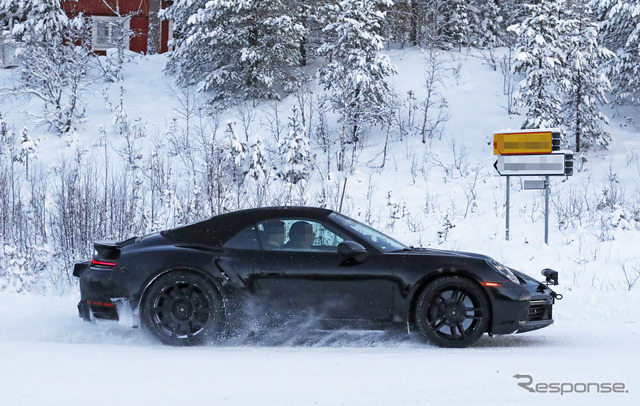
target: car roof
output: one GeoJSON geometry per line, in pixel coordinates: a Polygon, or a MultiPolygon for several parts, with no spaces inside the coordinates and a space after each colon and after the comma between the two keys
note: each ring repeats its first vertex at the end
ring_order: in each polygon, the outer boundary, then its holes
{"type": "Polygon", "coordinates": [[[164,236],[174,240],[196,243],[205,243],[209,245],[221,246],[238,232],[254,224],[267,220],[279,218],[309,218],[319,220],[324,220],[334,211],[327,209],[314,207],[296,206],[280,206],[248,209],[221,214],[211,218],[162,232],[164,236]]]}

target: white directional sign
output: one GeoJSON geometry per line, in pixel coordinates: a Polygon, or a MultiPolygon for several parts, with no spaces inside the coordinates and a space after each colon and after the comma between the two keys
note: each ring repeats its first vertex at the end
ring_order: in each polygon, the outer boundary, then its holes
{"type": "Polygon", "coordinates": [[[553,153],[551,154],[529,155],[499,155],[495,165],[494,166],[502,176],[510,176],[561,175],[565,175],[565,155],[562,153],[553,153]]]}

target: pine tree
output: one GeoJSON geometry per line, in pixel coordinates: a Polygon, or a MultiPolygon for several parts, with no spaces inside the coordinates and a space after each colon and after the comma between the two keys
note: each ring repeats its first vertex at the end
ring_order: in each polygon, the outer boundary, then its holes
{"type": "Polygon", "coordinates": [[[179,81],[184,84],[197,84],[200,91],[212,91],[214,100],[224,99],[236,95],[254,98],[279,98],[278,88],[290,91],[296,87],[300,74],[296,69],[300,62],[300,44],[305,33],[304,27],[291,17],[282,0],[185,0],[176,2],[164,15],[175,22],[176,30],[183,39],[175,42],[176,48],[172,54],[170,68],[177,71],[179,81]]]}
{"type": "Polygon", "coordinates": [[[53,41],[60,38],[63,31],[68,27],[70,21],[60,6],[60,0],[0,0],[0,12],[18,16],[25,19],[14,24],[12,34],[21,42],[28,44],[39,44],[53,41]]]}
{"type": "Polygon", "coordinates": [[[228,121],[226,131],[225,129],[227,143],[226,148],[225,161],[230,179],[236,190],[236,208],[241,207],[241,199],[242,189],[247,171],[246,166],[247,150],[246,145],[241,142],[235,130],[233,121],[228,121]]]}
{"type": "Polygon", "coordinates": [[[359,141],[363,125],[380,123],[387,115],[392,92],[386,81],[387,77],[396,73],[396,68],[390,61],[389,57],[381,52],[383,48],[383,39],[380,34],[381,26],[385,16],[382,7],[391,5],[390,0],[344,0],[326,6],[333,20],[325,27],[329,39],[320,47],[319,52],[329,63],[319,70],[319,79],[328,93],[333,110],[340,114],[342,123],[340,171],[344,169],[344,154],[345,144],[353,144],[354,148],[359,141]]]}
{"type": "Polygon", "coordinates": [[[25,164],[25,171],[28,177],[29,171],[29,159],[34,160],[37,156],[37,143],[29,136],[26,126],[21,133],[20,142],[20,149],[18,157],[18,162],[25,164]]]}
{"type": "Polygon", "coordinates": [[[475,44],[479,33],[479,18],[480,12],[472,0],[419,0],[412,3],[412,19],[416,21],[419,28],[411,28],[411,37],[415,37],[418,31],[420,37],[424,37],[428,46],[443,49],[448,49],[475,44]]]}
{"type": "Polygon", "coordinates": [[[567,75],[560,88],[564,94],[563,107],[564,115],[569,134],[574,135],[576,152],[580,151],[582,147],[587,148],[596,146],[606,148],[611,140],[610,133],[602,128],[601,123],[608,123],[607,117],[599,111],[598,103],[607,103],[605,95],[611,90],[609,81],[599,72],[603,62],[613,57],[612,53],[598,44],[598,25],[592,20],[592,12],[585,0],[578,0],[573,3],[572,11],[574,16],[569,22],[571,38],[571,46],[567,58],[567,75]]]}
{"type": "Polygon", "coordinates": [[[615,58],[612,62],[606,65],[606,72],[611,82],[614,96],[617,102],[640,103],[640,0],[593,0],[594,7],[601,17],[602,45],[614,52],[615,58]]]}
{"type": "Polygon", "coordinates": [[[473,37],[477,28],[478,23],[477,18],[477,11],[471,5],[469,0],[450,0],[448,3],[446,22],[443,26],[442,36],[446,44],[450,47],[471,45],[473,42],[473,37]]]}
{"type": "Polygon", "coordinates": [[[517,103],[528,109],[522,128],[543,128],[556,127],[561,124],[562,111],[561,100],[556,90],[565,75],[566,59],[571,44],[568,40],[565,8],[566,4],[564,0],[542,0],[538,3],[526,6],[528,13],[522,22],[508,28],[518,34],[515,71],[525,75],[515,96],[517,103]]]}
{"type": "Polygon", "coordinates": [[[247,179],[254,185],[255,194],[254,199],[254,206],[262,206],[265,200],[268,187],[268,173],[269,171],[267,159],[262,141],[259,135],[257,133],[253,142],[249,148],[248,169],[246,175],[247,179]]]}
{"type": "Polygon", "coordinates": [[[299,182],[308,180],[312,171],[314,163],[314,157],[311,151],[310,143],[306,129],[300,121],[300,115],[296,106],[294,105],[289,116],[288,133],[280,142],[279,147],[281,158],[282,167],[278,173],[278,176],[291,186],[299,183],[299,182]]]}
{"type": "Polygon", "coordinates": [[[299,66],[308,66],[309,60],[317,56],[317,51],[321,44],[324,36],[323,30],[327,16],[323,14],[325,10],[324,5],[327,0],[307,0],[303,1],[295,0],[282,0],[285,8],[289,10],[289,15],[296,16],[296,20],[304,29],[302,32],[299,44],[299,66]]]}
{"type": "Polygon", "coordinates": [[[249,149],[250,155],[249,163],[248,167],[247,176],[253,179],[257,182],[263,182],[266,177],[267,169],[267,160],[265,154],[264,148],[260,137],[257,133],[254,140],[249,149]]]}
{"type": "Polygon", "coordinates": [[[506,30],[504,18],[502,17],[500,5],[497,0],[487,0],[487,1],[479,5],[478,41],[478,45],[489,48],[493,48],[501,46],[505,43],[506,30]]]}

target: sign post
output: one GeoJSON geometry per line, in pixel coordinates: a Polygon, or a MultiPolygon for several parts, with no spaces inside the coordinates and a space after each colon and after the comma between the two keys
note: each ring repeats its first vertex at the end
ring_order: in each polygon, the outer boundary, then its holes
{"type": "Polygon", "coordinates": [[[506,176],[506,228],[505,239],[509,242],[510,224],[510,176],[506,176]]]}
{"type": "Polygon", "coordinates": [[[546,245],[548,245],[549,223],[549,208],[550,186],[550,181],[549,176],[546,176],[545,179],[544,183],[545,187],[545,229],[544,240],[546,245]]]}
{"type": "Polygon", "coordinates": [[[524,190],[536,190],[545,189],[545,222],[544,241],[548,246],[549,220],[550,176],[571,176],[573,172],[573,153],[569,151],[559,151],[560,143],[560,131],[556,129],[535,129],[531,130],[510,131],[494,133],[493,151],[497,158],[494,167],[499,174],[506,177],[506,205],[505,240],[510,240],[510,176],[545,176],[544,181],[538,180],[524,180],[524,190]]]}

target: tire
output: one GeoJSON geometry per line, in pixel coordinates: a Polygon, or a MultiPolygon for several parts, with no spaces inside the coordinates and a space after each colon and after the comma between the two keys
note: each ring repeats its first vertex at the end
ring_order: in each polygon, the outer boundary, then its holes
{"type": "Polygon", "coordinates": [[[471,281],[462,277],[452,276],[438,279],[432,282],[423,290],[418,299],[415,310],[416,318],[416,323],[420,331],[426,339],[437,346],[446,347],[467,347],[476,342],[484,333],[487,329],[490,317],[490,308],[488,300],[485,294],[479,286],[471,281]]]}
{"type": "Polygon", "coordinates": [[[159,277],[145,292],[141,303],[140,314],[142,326],[160,341],[165,344],[176,346],[185,346],[198,345],[221,338],[224,326],[224,313],[221,297],[216,287],[204,277],[198,274],[182,271],[174,271],[159,277]]]}

